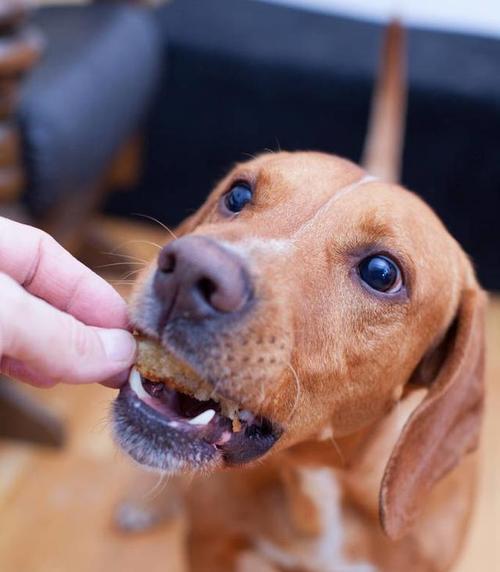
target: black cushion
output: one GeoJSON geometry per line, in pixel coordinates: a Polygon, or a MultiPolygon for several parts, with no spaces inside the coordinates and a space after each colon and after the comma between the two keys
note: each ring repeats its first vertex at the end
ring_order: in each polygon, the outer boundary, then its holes
{"type": "Polygon", "coordinates": [[[115,4],[97,4],[84,6],[47,7],[35,12],[34,22],[44,34],[47,45],[43,59],[24,83],[18,116],[22,129],[28,178],[25,200],[34,214],[42,214],[64,193],[90,193],[119,146],[142,120],[157,81],[160,67],[161,43],[156,24],[148,10],[115,4]]]}
{"type": "Polygon", "coordinates": [[[175,224],[203,201],[211,187],[235,161],[246,160],[250,154],[269,149],[323,149],[358,158],[368,115],[373,71],[376,67],[380,30],[366,23],[344,20],[250,0],[214,0],[206,1],[176,0],[158,10],[158,21],[168,43],[168,69],[152,112],[148,131],[149,147],[144,178],[137,193],[111,197],[112,210],[119,213],[146,212],[175,224]]]}
{"type": "MultiPolygon", "coordinates": [[[[176,0],[159,9],[157,17],[168,44],[169,73],[165,77],[149,123],[149,148],[145,176],[136,193],[112,197],[110,208],[119,213],[146,212],[173,225],[201,203],[211,186],[234,162],[267,149],[316,149],[337,153],[358,161],[361,153],[383,28],[379,25],[250,0],[176,0]]],[[[425,197],[438,211],[458,239],[473,256],[485,285],[500,289],[499,236],[496,221],[500,207],[500,76],[497,72],[500,55],[500,40],[422,30],[409,30],[410,90],[403,182],[425,197]]]]}

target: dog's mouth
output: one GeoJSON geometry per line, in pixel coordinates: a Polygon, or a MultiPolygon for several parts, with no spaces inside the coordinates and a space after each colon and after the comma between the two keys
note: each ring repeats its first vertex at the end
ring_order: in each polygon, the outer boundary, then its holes
{"type": "Polygon", "coordinates": [[[241,408],[234,401],[226,399],[212,390],[210,394],[198,391],[195,398],[191,389],[182,387],[182,380],[176,379],[174,383],[148,379],[133,367],[128,383],[122,388],[113,408],[115,434],[120,445],[132,458],[141,464],[163,471],[169,472],[210,469],[219,467],[241,465],[261,457],[273,446],[280,436],[281,430],[268,419],[241,408]]]}

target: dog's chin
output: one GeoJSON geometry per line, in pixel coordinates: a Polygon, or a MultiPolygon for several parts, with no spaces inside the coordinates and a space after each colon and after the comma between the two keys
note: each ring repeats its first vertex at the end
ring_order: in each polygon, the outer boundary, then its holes
{"type": "Polygon", "coordinates": [[[121,448],[140,464],[159,471],[171,473],[214,470],[220,468],[243,465],[261,457],[269,451],[280,437],[282,431],[269,420],[245,410],[240,412],[236,422],[222,414],[220,403],[212,400],[202,401],[160,383],[154,383],[144,378],[137,370],[133,369],[128,382],[121,390],[113,405],[113,421],[115,437],[121,448]]]}

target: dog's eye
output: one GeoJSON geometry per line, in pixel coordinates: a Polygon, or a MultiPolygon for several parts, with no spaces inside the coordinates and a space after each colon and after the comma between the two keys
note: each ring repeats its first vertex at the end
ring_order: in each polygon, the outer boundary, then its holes
{"type": "Polygon", "coordinates": [[[389,293],[396,293],[402,288],[402,277],[400,269],[392,260],[385,256],[381,255],[375,255],[368,257],[361,261],[358,268],[361,279],[372,289],[380,292],[389,293]]]}
{"type": "Polygon", "coordinates": [[[224,204],[228,210],[234,213],[238,213],[251,201],[252,197],[252,191],[249,185],[243,182],[238,182],[240,183],[235,184],[225,196],[224,199],[224,204]]]}

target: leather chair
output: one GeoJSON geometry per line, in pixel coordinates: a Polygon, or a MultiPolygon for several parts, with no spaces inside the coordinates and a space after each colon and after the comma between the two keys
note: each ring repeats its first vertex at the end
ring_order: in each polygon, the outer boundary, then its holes
{"type": "MultiPolygon", "coordinates": [[[[79,6],[56,6],[37,9],[28,18],[24,0],[10,0],[0,15],[4,32],[0,40],[0,107],[3,111],[0,127],[0,158],[0,198],[4,211],[17,218],[29,220],[46,229],[68,248],[75,250],[85,233],[85,223],[98,206],[105,190],[110,188],[109,174],[120,153],[138,130],[145,115],[160,74],[163,46],[153,16],[148,8],[117,3],[101,3],[79,6]]],[[[129,165],[123,168],[133,175],[129,165]]]]}

